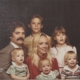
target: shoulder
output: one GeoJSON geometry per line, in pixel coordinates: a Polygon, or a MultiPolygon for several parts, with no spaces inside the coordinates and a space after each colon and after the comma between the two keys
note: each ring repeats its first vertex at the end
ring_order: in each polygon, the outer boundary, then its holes
{"type": "Polygon", "coordinates": [[[16,66],[12,65],[8,68],[16,68],[14,67],[16,66]]]}
{"type": "Polygon", "coordinates": [[[76,54],[77,52],[77,50],[75,46],[66,45],[66,49],[67,51],[71,51],[71,50],[75,52],[76,54]]]}
{"type": "Polygon", "coordinates": [[[7,72],[15,70],[15,66],[13,65],[12,65],[8,68],[7,72]]]}
{"type": "Polygon", "coordinates": [[[23,64],[24,67],[28,67],[27,64],[23,64]]]}
{"type": "Polygon", "coordinates": [[[51,47],[50,50],[51,52],[55,51],[54,52],[58,50],[54,47],[51,47]]]}
{"type": "Polygon", "coordinates": [[[72,49],[76,49],[76,47],[74,46],[66,45],[66,47],[72,49]]]}
{"type": "Polygon", "coordinates": [[[24,45],[29,44],[31,44],[33,37],[31,35],[27,36],[24,40],[24,45]]]}
{"type": "Polygon", "coordinates": [[[24,40],[25,41],[30,39],[31,37],[31,35],[27,36],[24,40]]]}
{"type": "Polygon", "coordinates": [[[57,76],[59,75],[59,71],[58,70],[55,70],[51,72],[57,76]]]}
{"type": "Polygon", "coordinates": [[[13,49],[15,48],[10,44],[8,45],[4,48],[0,50],[0,53],[9,52],[13,49]]]}
{"type": "Polygon", "coordinates": [[[42,77],[42,75],[40,74],[35,78],[38,80],[43,80],[42,77]]]}

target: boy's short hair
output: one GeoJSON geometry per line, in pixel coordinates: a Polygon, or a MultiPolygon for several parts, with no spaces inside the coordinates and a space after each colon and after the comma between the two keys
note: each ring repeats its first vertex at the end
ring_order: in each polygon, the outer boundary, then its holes
{"type": "Polygon", "coordinates": [[[69,51],[65,54],[64,59],[65,64],[66,63],[69,56],[70,55],[75,55],[76,56],[76,60],[78,60],[77,54],[73,51],[69,51]]]}
{"type": "Polygon", "coordinates": [[[41,68],[42,64],[42,62],[47,61],[50,63],[51,66],[50,60],[47,58],[46,58],[44,59],[39,60],[38,67],[41,68]]]}
{"type": "Polygon", "coordinates": [[[11,52],[11,57],[13,57],[18,53],[16,52],[22,50],[23,52],[25,51],[21,48],[14,48],[11,52]]]}
{"type": "Polygon", "coordinates": [[[41,24],[43,24],[43,18],[38,14],[33,15],[30,19],[29,22],[30,25],[31,20],[35,18],[39,18],[41,20],[41,24]]]}

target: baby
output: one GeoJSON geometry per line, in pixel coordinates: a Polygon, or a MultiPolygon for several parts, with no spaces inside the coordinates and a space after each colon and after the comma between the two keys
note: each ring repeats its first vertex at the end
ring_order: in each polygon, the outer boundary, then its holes
{"type": "Polygon", "coordinates": [[[69,51],[65,54],[64,59],[66,65],[63,69],[61,73],[61,77],[63,80],[66,79],[80,79],[80,66],[76,63],[78,62],[77,59],[77,54],[73,51],[69,51]]]}
{"type": "Polygon", "coordinates": [[[59,74],[59,72],[57,70],[51,71],[51,64],[49,60],[50,59],[45,58],[47,59],[43,59],[39,61],[39,66],[41,73],[42,74],[40,74],[35,78],[38,80],[55,80],[56,78],[59,74]]]}
{"type": "Polygon", "coordinates": [[[29,77],[30,76],[29,71],[27,65],[23,63],[24,61],[24,52],[22,48],[16,48],[12,50],[11,53],[12,60],[12,64],[8,69],[6,73],[9,74],[10,74],[10,75],[12,79],[16,79],[19,80],[17,79],[22,80],[27,80],[29,77]]]}

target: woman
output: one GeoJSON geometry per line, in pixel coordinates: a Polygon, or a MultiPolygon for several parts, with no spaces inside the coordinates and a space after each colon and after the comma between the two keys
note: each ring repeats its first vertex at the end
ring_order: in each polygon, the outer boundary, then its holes
{"type": "MultiPolygon", "coordinates": [[[[50,47],[47,36],[45,34],[41,34],[38,41],[37,40],[35,46],[37,47],[33,48],[32,52],[33,52],[31,56],[27,58],[26,59],[26,63],[28,66],[30,73],[30,79],[35,79],[37,75],[41,74],[40,73],[40,69],[39,71],[38,64],[40,59],[48,58],[50,61],[52,65],[52,70],[59,70],[57,60],[54,58],[52,58],[49,52],[50,51],[50,47]]],[[[33,44],[34,44],[34,43],[33,42],[33,44]]]]}

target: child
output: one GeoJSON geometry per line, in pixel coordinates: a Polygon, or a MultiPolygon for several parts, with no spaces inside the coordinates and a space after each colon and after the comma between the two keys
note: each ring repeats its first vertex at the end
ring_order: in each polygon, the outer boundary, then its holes
{"type": "Polygon", "coordinates": [[[41,73],[42,74],[40,74],[35,78],[38,80],[55,80],[56,78],[59,74],[59,72],[57,70],[51,71],[51,64],[49,60],[49,59],[46,58],[39,61],[39,66],[41,73]]]}
{"type": "MultiPolygon", "coordinates": [[[[28,25],[31,30],[31,34],[27,37],[24,39],[24,43],[25,47],[29,48],[28,49],[28,54],[29,56],[33,53],[31,52],[34,46],[35,49],[36,45],[35,46],[36,42],[41,34],[42,34],[41,30],[43,27],[43,19],[39,14],[35,14],[37,15],[32,16],[29,22],[29,25],[28,25]]],[[[50,37],[48,36],[47,36],[49,40],[50,42],[50,37]]]]}
{"type": "Polygon", "coordinates": [[[61,78],[64,79],[80,79],[80,68],[77,63],[77,54],[73,51],[69,51],[65,54],[64,59],[66,65],[63,69],[61,73],[61,78]]]}
{"type": "Polygon", "coordinates": [[[66,33],[65,29],[61,26],[57,27],[56,26],[52,34],[52,39],[51,44],[52,42],[52,48],[50,49],[51,55],[57,59],[59,67],[60,73],[61,71],[61,70],[64,66],[65,65],[64,60],[64,56],[66,52],[71,50],[75,52],[76,54],[76,48],[70,45],[68,38],[66,34],[66,33]]]}
{"type": "Polygon", "coordinates": [[[27,80],[29,77],[30,76],[29,71],[27,65],[23,63],[24,61],[24,52],[22,48],[16,48],[12,50],[11,53],[12,60],[12,64],[9,68],[6,73],[9,74],[10,74],[10,75],[12,79],[23,80],[27,80]]]}

